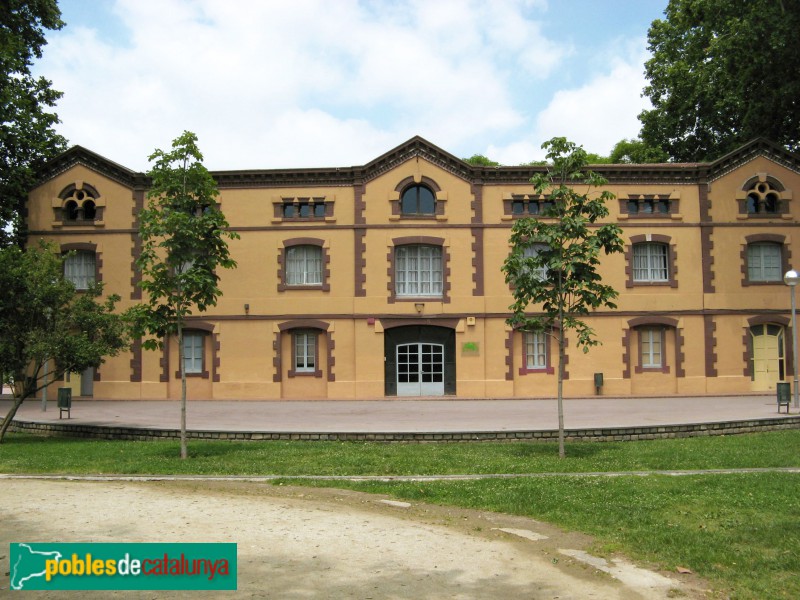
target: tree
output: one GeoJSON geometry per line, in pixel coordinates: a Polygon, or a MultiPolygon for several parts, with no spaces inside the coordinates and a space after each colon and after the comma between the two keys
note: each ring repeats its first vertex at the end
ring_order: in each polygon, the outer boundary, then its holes
{"type": "Polygon", "coordinates": [[[52,382],[62,378],[67,373],[79,373],[90,367],[98,367],[106,356],[113,356],[128,347],[127,324],[122,316],[113,312],[119,296],[113,295],[98,303],[103,288],[98,283],[86,291],[76,292],[74,285],[63,277],[62,260],[55,247],[41,244],[24,252],[15,245],[0,249],[0,380],[10,384],[13,391],[13,403],[0,428],[0,443],[22,403],[52,382]]]}
{"type": "Polygon", "coordinates": [[[595,153],[587,153],[586,158],[587,164],[608,164],[612,162],[610,157],[603,156],[595,153]]]}
{"type": "Polygon", "coordinates": [[[800,38],[800,2],[785,0],[670,0],[665,13],[666,18],[652,22],[648,35],[649,48],[653,56],[645,64],[648,83],[643,94],[650,98],[653,108],[640,114],[642,140],[649,145],[663,148],[673,160],[684,162],[712,160],[759,136],[765,137],[783,145],[792,152],[800,150],[800,38]]]}
{"type": "Polygon", "coordinates": [[[650,146],[640,139],[624,139],[617,142],[612,151],[608,161],[612,164],[635,164],[658,163],[667,162],[669,158],[668,154],[659,147],[650,146]]]}
{"type": "Polygon", "coordinates": [[[186,373],[184,357],[184,325],[194,309],[202,313],[215,304],[221,293],[216,272],[218,268],[234,268],[237,264],[231,259],[226,239],[238,239],[238,234],[225,230],[229,226],[215,200],[219,193],[214,179],[202,163],[203,157],[197,145],[197,135],[187,131],[173,141],[171,151],[156,150],[148,159],[154,165],[148,174],[153,183],[148,193],[148,207],[139,213],[142,250],[136,264],[142,273],[141,288],[147,293],[147,302],[131,308],[135,336],[151,335],[141,344],[147,349],[163,348],[164,342],[171,336],[177,336],[181,377],[181,458],[187,458],[186,431],[186,373]]]}
{"type": "Polygon", "coordinates": [[[469,158],[462,159],[469,164],[476,166],[484,166],[493,167],[500,166],[500,163],[492,160],[483,155],[479,154],[475,154],[469,158]]]}
{"type": "Polygon", "coordinates": [[[51,89],[51,82],[43,77],[34,78],[30,70],[34,58],[42,58],[42,47],[46,44],[44,29],[57,30],[64,26],[56,0],[6,0],[0,4],[0,247],[13,242],[21,243],[24,233],[20,231],[22,210],[29,190],[36,184],[36,170],[49,159],[63,151],[67,141],[52,129],[59,121],[56,114],[47,110],[55,106],[62,93],[51,89]]]}
{"type": "Polygon", "coordinates": [[[558,395],[559,457],[564,457],[563,379],[567,331],[572,330],[577,335],[576,346],[587,352],[591,346],[596,345],[595,333],[583,319],[592,310],[600,307],[617,308],[613,301],[619,294],[610,286],[604,285],[597,270],[600,254],[623,252],[621,230],[616,224],[594,225],[609,214],[606,203],[615,197],[608,190],[592,196],[592,189],[605,185],[606,180],[594,173],[581,171],[587,164],[586,151],[560,136],[543,143],[550,165],[546,174],[538,174],[531,179],[536,193],[545,197],[553,204],[542,213],[545,220],[523,218],[515,221],[510,238],[512,249],[503,266],[506,282],[512,286],[514,302],[510,307],[512,315],[507,321],[513,328],[525,332],[540,332],[552,336],[558,345],[558,395]],[[580,193],[574,189],[575,185],[586,186],[586,193],[580,193]]]}

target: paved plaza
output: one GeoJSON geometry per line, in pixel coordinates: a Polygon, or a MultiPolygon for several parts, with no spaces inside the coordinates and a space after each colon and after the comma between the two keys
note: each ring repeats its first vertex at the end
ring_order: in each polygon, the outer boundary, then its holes
{"type": "MultiPolygon", "coordinates": [[[[338,432],[371,433],[550,431],[558,428],[556,399],[523,400],[519,399],[472,400],[439,398],[421,399],[384,399],[362,401],[336,400],[294,401],[234,401],[188,400],[187,429],[191,431],[264,432],[338,432]]],[[[565,427],[569,430],[627,427],[644,427],[773,419],[786,416],[785,408],[779,416],[775,395],[623,398],[596,397],[564,400],[565,427]]],[[[16,416],[16,421],[154,429],[178,429],[180,424],[180,401],[148,401],[74,400],[69,418],[61,418],[54,398],[43,412],[41,399],[25,401],[16,416]]],[[[11,401],[4,398],[0,403],[0,414],[6,415],[11,401]]],[[[800,409],[790,406],[790,416],[800,417],[800,409]]]]}

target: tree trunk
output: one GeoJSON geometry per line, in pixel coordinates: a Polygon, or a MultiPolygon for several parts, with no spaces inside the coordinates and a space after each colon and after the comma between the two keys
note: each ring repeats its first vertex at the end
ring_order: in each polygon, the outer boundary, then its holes
{"type": "Polygon", "coordinates": [[[564,422],[563,399],[563,381],[564,369],[565,349],[564,345],[565,339],[562,322],[562,328],[559,334],[559,348],[558,371],[558,420],[559,458],[565,458],[565,433],[564,422]]]}
{"type": "Polygon", "coordinates": [[[19,407],[20,407],[26,397],[25,395],[21,395],[18,397],[14,396],[14,402],[0,427],[0,443],[3,443],[4,438],[7,431],[10,426],[11,422],[15,416],[19,407]]]}
{"type": "Polygon", "coordinates": [[[187,388],[185,366],[184,356],[183,333],[182,323],[179,318],[178,325],[178,329],[179,361],[181,377],[181,412],[180,435],[180,454],[182,460],[188,458],[188,452],[186,434],[186,408],[187,388]]]}

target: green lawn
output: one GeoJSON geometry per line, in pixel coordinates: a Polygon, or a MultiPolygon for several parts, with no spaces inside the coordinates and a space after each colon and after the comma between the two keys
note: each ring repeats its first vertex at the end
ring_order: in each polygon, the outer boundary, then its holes
{"type": "MultiPolygon", "coordinates": [[[[597,552],[619,552],[672,569],[683,565],[712,582],[720,596],[741,599],[800,598],[800,473],[778,472],[729,474],[624,476],[620,477],[561,476],[449,481],[397,482],[303,481],[309,485],[333,486],[390,494],[399,498],[524,515],[596,536],[597,552]]],[[[180,461],[177,442],[123,442],[44,438],[13,434],[0,447],[0,473],[86,473],[248,475],[404,475],[494,473],[581,473],[627,471],[800,467],[800,430],[745,435],[617,443],[568,443],[566,460],[558,460],[555,443],[392,444],[320,442],[189,442],[190,460],[180,461]]]]}

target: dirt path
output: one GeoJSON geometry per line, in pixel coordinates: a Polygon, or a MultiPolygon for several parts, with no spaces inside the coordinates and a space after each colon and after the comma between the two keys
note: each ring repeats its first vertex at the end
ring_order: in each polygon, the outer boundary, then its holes
{"type": "MultiPolygon", "coordinates": [[[[0,598],[8,591],[8,550],[10,542],[234,542],[238,543],[238,593],[86,592],[85,597],[165,598],[200,597],[300,599],[406,599],[648,599],[701,597],[699,582],[674,574],[666,576],[621,563],[589,564],[582,552],[591,541],[524,518],[431,506],[388,503],[381,497],[337,490],[313,489],[238,482],[98,482],[7,479],[0,481],[0,574],[0,598]]],[[[34,598],[58,598],[58,593],[39,592],[34,598]]]]}

